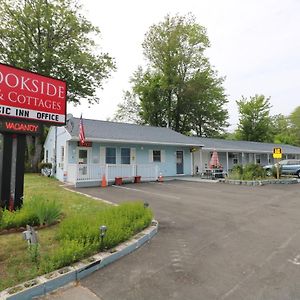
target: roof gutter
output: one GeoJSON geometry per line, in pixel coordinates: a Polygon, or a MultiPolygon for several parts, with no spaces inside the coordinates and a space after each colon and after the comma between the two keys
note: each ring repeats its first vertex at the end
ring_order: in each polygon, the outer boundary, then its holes
{"type": "MultiPolygon", "coordinates": [[[[215,148],[210,148],[203,146],[202,150],[212,151],[217,150],[215,151],[222,152],[236,152],[253,153],[267,153],[271,154],[273,153],[273,149],[269,151],[265,150],[253,150],[245,149],[247,150],[239,149],[219,149],[219,150],[215,148]]],[[[298,154],[300,153],[294,152],[286,152],[282,154],[298,154]]]]}
{"type": "MultiPolygon", "coordinates": [[[[113,139],[108,139],[90,138],[86,137],[86,140],[93,142],[106,142],[121,143],[134,144],[138,144],[161,145],[168,145],[179,146],[198,147],[202,147],[205,146],[201,144],[189,143],[184,143],[166,142],[146,141],[129,140],[113,139]]],[[[74,141],[79,141],[79,138],[74,136],[69,140],[74,141]]]]}

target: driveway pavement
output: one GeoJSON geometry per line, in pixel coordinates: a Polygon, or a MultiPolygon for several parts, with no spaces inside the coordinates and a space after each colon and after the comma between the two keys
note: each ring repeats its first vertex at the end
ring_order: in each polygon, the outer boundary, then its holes
{"type": "Polygon", "coordinates": [[[150,300],[185,299],[189,300],[230,299],[279,299],[300,299],[300,185],[273,185],[257,187],[175,181],[160,183],[127,184],[121,187],[95,188],[82,188],[76,190],[117,203],[129,200],[141,200],[149,203],[160,225],[158,234],[149,243],[133,253],[84,279],[80,283],[80,287],[75,287],[62,293],[49,297],[49,299],[75,299],[66,295],[79,293],[83,289],[90,292],[92,296],[102,300],[150,300]]]}

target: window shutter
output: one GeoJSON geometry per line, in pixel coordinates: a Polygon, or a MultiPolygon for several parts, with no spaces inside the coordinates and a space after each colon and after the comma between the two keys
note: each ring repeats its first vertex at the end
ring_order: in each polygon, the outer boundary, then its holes
{"type": "Polygon", "coordinates": [[[164,163],[165,161],[165,150],[161,150],[161,162],[164,163]]]}
{"type": "Polygon", "coordinates": [[[100,147],[100,165],[105,165],[106,148],[104,147],[100,147]]]}
{"type": "Polygon", "coordinates": [[[153,162],[153,150],[149,150],[149,162],[153,162]]]}
{"type": "Polygon", "coordinates": [[[131,156],[130,154],[131,157],[130,158],[130,163],[135,164],[137,163],[136,152],[136,148],[131,148],[130,151],[131,156]]]}

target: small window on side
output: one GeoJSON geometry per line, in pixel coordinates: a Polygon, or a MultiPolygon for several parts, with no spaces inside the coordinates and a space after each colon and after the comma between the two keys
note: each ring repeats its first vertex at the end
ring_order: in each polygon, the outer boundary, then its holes
{"type": "Polygon", "coordinates": [[[161,162],[161,151],[159,150],[153,150],[153,162],[161,162]]]}
{"type": "Polygon", "coordinates": [[[112,148],[108,147],[106,149],[106,164],[116,164],[116,148],[112,148]]]}
{"type": "Polygon", "coordinates": [[[130,148],[121,148],[121,164],[130,164],[130,148]]]}

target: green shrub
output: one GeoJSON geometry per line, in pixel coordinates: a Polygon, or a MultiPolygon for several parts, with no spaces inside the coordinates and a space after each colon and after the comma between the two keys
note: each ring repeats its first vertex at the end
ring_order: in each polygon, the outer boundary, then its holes
{"type": "Polygon", "coordinates": [[[60,246],[46,255],[40,264],[40,273],[47,273],[59,268],[69,265],[83,258],[98,252],[100,250],[100,246],[107,249],[112,248],[129,238],[146,227],[150,225],[152,218],[152,211],[148,208],[145,209],[143,203],[136,202],[134,203],[124,203],[117,207],[110,207],[106,209],[87,214],[86,213],[75,215],[64,220],[60,225],[57,235],[60,246]],[[107,231],[103,241],[103,245],[100,245],[100,232],[99,228],[102,224],[107,226],[107,231]]]}
{"type": "Polygon", "coordinates": [[[0,224],[0,229],[6,229],[22,227],[29,225],[33,226],[47,224],[45,225],[50,225],[59,219],[62,214],[61,204],[60,206],[56,201],[49,201],[44,199],[40,197],[33,197],[25,201],[23,207],[19,210],[11,212],[4,209],[2,221],[0,224]]]}
{"type": "Polygon", "coordinates": [[[94,247],[90,244],[87,245],[83,243],[76,240],[65,240],[60,242],[60,246],[51,253],[46,256],[41,263],[40,266],[41,273],[47,273],[71,264],[82,259],[83,258],[92,254],[96,249],[95,245],[94,247]]]}
{"type": "MultiPolygon", "coordinates": [[[[129,203],[129,202],[116,207],[112,207],[90,214],[80,214],[72,216],[66,219],[61,223],[57,234],[57,239],[64,242],[62,243],[68,246],[68,242],[75,242],[72,247],[78,247],[79,257],[81,252],[85,253],[88,251],[97,252],[100,248],[100,232],[99,228],[102,224],[107,226],[107,231],[104,238],[102,248],[109,249],[114,247],[120,243],[125,241],[138,232],[150,225],[153,216],[152,211],[148,208],[144,208],[144,204],[140,202],[129,203]]],[[[71,259],[67,254],[64,254],[64,261],[71,259]]],[[[75,252],[72,261],[76,261],[78,258],[75,252]]],[[[56,264],[57,258],[54,258],[56,264]]],[[[55,256],[59,254],[56,253],[55,256]]]]}
{"type": "Polygon", "coordinates": [[[104,239],[104,247],[109,249],[126,240],[131,236],[145,228],[151,223],[152,217],[152,213],[150,209],[145,209],[143,203],[124,203],[119,206],[99,211],[93,214],[77,215],[71,217],[63,221],[60,226],[57,237],[60,240],[75,240],[85,245],[87,244],[98,245],[100,248],[100,234],[99,227],[102,225],[106,225],[108,229],[104,239]]]}
{"type": "Polygon", "coordinates": [[[230,172],[228,177],[231,179],[238,180],[240,180],[243,174],[243,166],[239,164],[236,165],[235,164],[230,172]]]}
{"type": "Polygon", "coordinates": [[[30,206],[30,210],[34,212],[34,213],[37,217],[39,221],[39,225],[50,225],[54,223],[61,217],[62,213],[62,205],[55,201],[54,200],[50,201],[40,197],[33,196],[28,204],[30,206]]]}
{"type": "Polygon", "coordinates": [[[38,218],[34,212],[29,209],[24,205],[25,206],[21,209],[16,211],[3,210],[3,217],[0,226],[1,229],[8,229],[12,228],[25,227],[27,224],[32,226],[39,225],[39,223],[38,218]]]}
{"type": "Polygon", "coordinates": [[[244,167],[242,178],[244,180],[252,180],[261,179],[266,177],[266,172],[263,168],[263,167],[257,164],[251,163],[247,164],[244,167]]]}
{"type": "Polygon", "coordinates": [[[235,165],[229,175],[230,180],[231,179],[240,180],[251,180],[262,179],[266,177],[266,172],[263,168],[263,167],[257,164],[251,163],[249,163],[244,166],[240,165],[235,165]]]}

